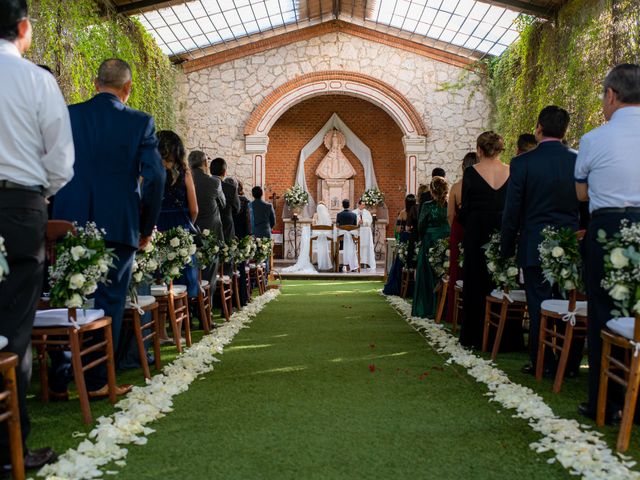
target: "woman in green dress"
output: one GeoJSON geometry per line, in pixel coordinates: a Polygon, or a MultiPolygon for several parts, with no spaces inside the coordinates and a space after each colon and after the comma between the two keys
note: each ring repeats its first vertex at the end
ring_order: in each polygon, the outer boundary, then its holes
{"type": "Polygon", "coordinates": [[[434,278],[434,274],[428,259],[428,252],[436,241],[449,236],[450,230],[447,215],[447,202],[449,186],[446,180],[442,177],[434,177],[430,185],[431,199],[421,205],[418,223],[418,237],[421,242],[416,269],[416,275],[412,309],[412,316],[433,318],[436,310],[436,295],[435,290],[439,279],[434,278]]]}

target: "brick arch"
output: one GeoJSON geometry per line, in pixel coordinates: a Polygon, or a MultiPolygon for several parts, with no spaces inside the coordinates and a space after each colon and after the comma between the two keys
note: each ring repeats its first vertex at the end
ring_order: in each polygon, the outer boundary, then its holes
{"type": "Polygon", "coordinates": [[[300,76],[281,85],[268,95],[252,113],[245,127],[244,134],[248,136],[266,136],[273,125],[283,113],[293,106],[309,98],[325,94],[338,94],[349,95],[365,99],[375,104],[387,112],[399,126],[406,137],[423,137],[427,135],[427,130],[421,117],[413,105],[396,89],[384,82],[373,77],[356,72],[334,71],[324,71],[311,73],[300,76]]]}

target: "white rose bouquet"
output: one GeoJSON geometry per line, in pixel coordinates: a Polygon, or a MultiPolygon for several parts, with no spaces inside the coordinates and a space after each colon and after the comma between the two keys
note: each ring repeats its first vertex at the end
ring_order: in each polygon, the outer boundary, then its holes
{"type": "Polygon", "coordinates": [[[384,194],[376,187],[368,189],[363,193],[361,198],[365,205],[369,207],[376,207],[383,204],[385,199],[384,194]]]}
{"type": "Polygon", "coordinates": [[[273,245],[273,240],[269,238],[257,238],[256,236],[255,240],[256,248],[256,252],[254,256],[255,260],[257,264],[264,262],[268,258],[271,253],[273,245]]]}
{"type": "Polygon", "coordinates": [[[284,198],[286,205],[290,208],[303,207],[307,205],[309,200],[309,196],[307,192],[303,190],[301,186],[296,184],[285,191],[284,198]]]}
{"type": "Polygon", "coordinates": [[[519,285],[518,281],[519,271],[514,257],[507,259],[503,259],[500,253],[501,236],[498,231],[491,235],[489,243],[483,246],[485,250],[485,256],[488,270],[495,285],[499,288],[503,288],[511,290],[516,289],[519,285]]]}
{"type": "Polygon", "coordinates": [[[238,240],[235,238],[223,245],[220,252],[221,258],[224,263],[231,263],[236,262],[239,256],[238,240]]]}
{"type": "Polygon", "coordinates": [[[51,289],[50,296],[52,307],[81,308],[86,301],[88,296],[95,292],[99,284],[106,282],[109,269],[113,266],[114,255],[111,249],[107,249],[104,238],[105,231],[98,229],[95,223],[89,221],[84,228],[74,224],[76,231],[73,235],[70,231],[56,247],[56,256],[55,263],[49,267],[49,272],[51,289]]]}
{"type": "Polygon", "coordinates": [[[450,260],[449,237],[444,237],[435,242],[433,246],[429,249],[428,256],[428,260],[434,273],[435,279],[442,279],[449,271],[450,260]]]}
{"type": "Polygon", "coordinates": [[[4,280],[7,276],[9,272],[9,267],[6,256],[7,254],[6,249],[4,243],[4,238],[0,235],[0,282],[4,280]]]}
{"type": "Polygon", "coordinates": [[[205,229],[199,234],[199,238],[201,245],[197,250],[196,256],[200,269],[204,270],[213,264],[220,251],[221,246],[220,241],[214,233],[207,229],[205,229]]]}
{"type": "Polygon", "coordinates": [[[405,267],[414,267],[417,261],[419,250],[422,242],[417,242],[414,246],[411,259],[410,266],[408,262],[409,256],[410,241],[399,243],[398,248],[397,254],[399,258],[403,263],[405,267]]]}
{"type": "Polygon", "coordinates": [[[238,255],[236,259],[237,262],[242,262],[247,261],[251,259],[255,256],[257,249],[257,245],[254,239],[251,235],[247,235],[238,242],[238,255]]]}
{"type": "Polygon", "coordinates": [[[175,227],[164,232],[160,232],[157,237],[156,246],[158,253],[158,259],[160,266],[160,270],[164,280],[167,284],[179,277],[184,266],[192,263],[192,257],[196,252],[196,248],[193,237],[184,227],[175,227]]]}
{"type": "Polygon", "coordinates": [[[158,250],[155,245],[157,237],[157,233],[155,230],[150,241],[147,245],[144,250],[136,252],[136,254],[132,268],[132,275],[129,287],[129,294],[134,301],[137,301],[137,288],[142,284],[151,282],[156,271],[158,271],[160,264],[158,257],[158,250]]]}
{"type": "Polygon", "coordinates": [[[605,276],[602,281],[602,285],[613,299],[617,308],[612,313],[615,317],[640,315],[640,223],[631,224],[626,220],[622,220],[620,227],[620,231],[614,234],[610,239],[602,229],[598,233],[598,241],[602,243],[605,253],[605,276]]]}
{"type": "Polygon", "coordinates": [[[579,245],[575,232],[569,228],[564,228],[558,229],[548,226],[543,229],[542,234],[543,239],[538,248],[541,262],[542,270],[546,280],[552,285],[557,284],[561,291],[565,294],[570,290],[583,290],[582,275],[582,259],[580,254],[579,245]]]}

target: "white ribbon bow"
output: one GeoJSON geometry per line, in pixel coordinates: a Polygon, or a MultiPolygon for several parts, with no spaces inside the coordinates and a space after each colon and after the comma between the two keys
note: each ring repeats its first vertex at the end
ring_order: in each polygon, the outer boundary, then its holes
{"type": "Polygon", "coordinates": [[[576,319],[578,312],[576,311],[570,311],[572,312],[567,312],[563,315],[562,320],[571,324],[571,326],[575,326],[576,324],[576,319]]]}
{"type": "Polygon", "coordinates": [[[631,344],[634,350],[634,357],[638,357],[638,356],[640,352],[640,342],[636,342],[632,340],[630,340],[630,344],[631,344]]]}
{"type": "Polygon", "coordinates": [[[511,303],[515,302],[509,294],[502,291],[499,292],[503,295],[503,298],[505,298],[511,303]]]}
{"type": "Polygon", "coordinates": [[[144,315],[145,313],[145,312],[142,307],[138,304],[132,301],[129,302],[130,308],[135,308],[140,315],[144,315]]]}

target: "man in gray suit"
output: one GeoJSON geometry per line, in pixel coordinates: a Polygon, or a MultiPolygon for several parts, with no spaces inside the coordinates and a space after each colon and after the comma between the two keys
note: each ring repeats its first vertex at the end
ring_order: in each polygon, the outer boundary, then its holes
{"type": "Polygon", "coordinates": [[[228,182],[223,181],[227,170],[227,164],[225,160],[218,157],[211,162],[210,169],[211,175],[220,181],[225,200],[225,205],[220,211],[224,241],[228,242],[235,238],[235,231],[234,227],[233,216],[239,213],[241,206],[236,184],[235,180],[228,182]]]}
{"type": "Polygon", "coordinates": [[[263,189],[259,186],[252,187],[252,196],[254,197],[254,201],[249,204],[250,211],[252,212],[252,231],[254,236],[260,238],[271,238],[271,231],[275,224],[275,214],[273,206],[269,203],[262,200],[263,194],[263,189]]]}

